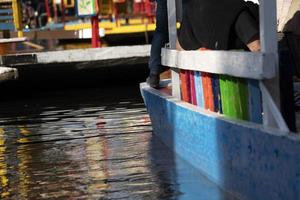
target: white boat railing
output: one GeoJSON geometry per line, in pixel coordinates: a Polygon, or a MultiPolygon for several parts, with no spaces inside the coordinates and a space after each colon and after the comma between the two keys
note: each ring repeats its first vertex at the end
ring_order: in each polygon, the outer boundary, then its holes
{"type": "Polygon", "coordinates": [[[229,75],[231,76],[243,78],[248,78],[260,80],[274,78],[275,76],[275,55],[271,53],[270,54],[262,53],[247,53],[239,51],[215,51],[211,50],[207,51],[180,51],[164,48],[162,50],[162,64],[174,68],[188,70],[199,71],[217,74],[229,75]]]}
{"type": "Polygon", "coordinates": [[[176,51],[176,44],[177,37],[176,32],[176,3],[181,5],[181,0],[168,0],[169,40],[169,48],[162,48],[162,64],[172,68],[172,95],[180,99],[180,82],[179,73],[180,69],[207,72],[217,74],[223,74],[243,78],[255,79],[260,81],[259,87],[262,95],[263,115],[263,124],[267,127],[275,127],[287,133],[290,132],[280,112],[280,98],[278,68],[278,54],[276,20],[276,1],[272,0],[264,0],[260,1],[260,34],[261,46],[262,48],[260,53],[229,51],[176,51]]]}
{"type": "MultiPolygon", "coordinates": [[[[177,33],[177,22],[176,9],[176,5],[182,5],[182,1],[180,0],[167,0],[168,12],[168,23],[169,43],[169,48],[172,49],[176,49],[177,33]]],[[[179,70],[173,67],[171,75],[172,77],[172,95],[178,98],[180,98],[180,85],[179,70]]]]}

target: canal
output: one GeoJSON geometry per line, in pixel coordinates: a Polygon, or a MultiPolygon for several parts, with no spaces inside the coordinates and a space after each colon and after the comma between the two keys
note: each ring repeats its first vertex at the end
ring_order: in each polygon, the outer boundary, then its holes
{"type": "Polygon", "coordinates": [[[108,84],[94,77],[96,73],[91,73],[89,80],[87,74],[83,75],[85,82],[76,78],[67,81],[67,86],[63,87],[62,79],[58,80],[49,79],[21,80],[16,83],[9,83],[1,86],[2,96],[0,103],[0,190],[1,199],[142,199],[165,200],[169,199],[190,200],[221,200],[233,198],[216,186],[192,166],[179,158],[163,144],[152,133],[152,127],[140,94],[138,84],[141,78],[121,83],[108,84]]]}

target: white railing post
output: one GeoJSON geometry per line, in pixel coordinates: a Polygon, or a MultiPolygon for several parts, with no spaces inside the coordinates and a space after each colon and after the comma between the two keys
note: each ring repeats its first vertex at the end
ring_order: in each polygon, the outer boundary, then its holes
{"type": "MultiPolygon", "coordinates": [[[[177,24],[176,17],[176,1],[174,0],[167,0],[168,12],[168,21],[169,39],[169,47],[172,49],[176,49],[177,33],[177,29],[176,22],[177,24]]],[[[180,89],[179,70],[177,69],[172,69],[172,95],[175,97],[180,98],[180,89]]],[[[177,1],[180,2],[181,2],[181,0],[177,1]]]]}
{"type": "MultiPolygon", "coordinates": [[[[264,53],[270,54],[274,54],[274,59],[276,60],[271,60],[266,63],[267,67],[275,67],[275,78],[265,80],[264,83],[266,87],[270,93],[276,105],[280,109],[280,101],[279,78],[278,54],[277,33],[276,0],[260,0],[260,29],[261,51],[264,53]]],[[[271,127],[278,127],[276,121],[273,116],[269,106],[267,105],[266,98],[263,92],[262,96],[263,102],[263,110],[264,114],[263,117],[263,121],[264,125],[271,127]]]]}

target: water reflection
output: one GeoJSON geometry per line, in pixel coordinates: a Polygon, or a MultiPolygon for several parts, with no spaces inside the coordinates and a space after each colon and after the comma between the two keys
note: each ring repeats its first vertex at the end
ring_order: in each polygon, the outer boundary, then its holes
{"type": "Polygon", "coordinates": [[[5,138],[4,136],[5,132],[3,128],[0,128],[0,176],[1,194],[1,198],[5,198],[5,197],[9,196],[8,186],[9,182],[9,180],[7,176],[7,165],[5,157],[6,146],[5,145],[5,138]]]}
{"type": "Polygon", "coordinates": [[[139,96],[137,88],[116,88],[112,94],[109,90],[86,90],[66,92],[55,92],[41,95],[31,99],[14,100],[0,103],[0,109],[4,111],[0,115],[0,184],[1,199],[191,199],[203,199],[208,200],[233,199],[206,179],[196,170],[170,152],[157,138],[152,135],[152,128],[145,108],[139,96]]]}

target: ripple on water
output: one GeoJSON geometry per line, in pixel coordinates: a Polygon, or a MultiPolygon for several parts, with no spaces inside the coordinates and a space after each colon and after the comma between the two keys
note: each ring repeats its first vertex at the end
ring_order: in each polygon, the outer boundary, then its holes
{"type": "MultiPolygon", "coordinates": [[[[6,110],[5,114],[0,115],[0,190],[1,199],[190,199],[201,199],[205,200],[212,199],[233,199],[207,180],[198,172],[167,149],[157,138],[152,135],[152,127],[145,108],[137,92],[131,95],[123,94],[118,99],[114,96],[116,92],[96,90],[82,90],[65,93],[61,92],[55,92],[39,98],[33,99],[29,103],[25,100],[6,102],[0,105],[6,110]]],[[[130,92],[134,88],[125,88],[130,92]]]]}

